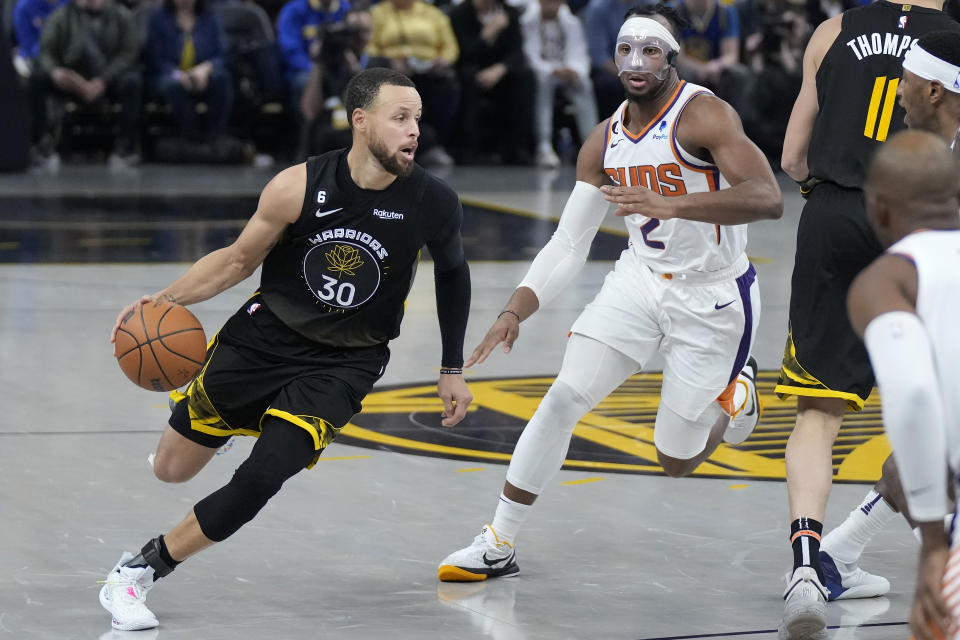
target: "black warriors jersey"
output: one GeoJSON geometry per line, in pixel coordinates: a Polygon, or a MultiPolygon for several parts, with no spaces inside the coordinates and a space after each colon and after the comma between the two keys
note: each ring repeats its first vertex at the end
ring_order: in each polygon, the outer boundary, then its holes
{"type": "Polygon", "coordinates": [[[306,192],[300,217],[286,232],[264,261],[261,279],[263,301],[284,323],[312,341],[332,346],[357,347],[382,344],[398,335],[406,298],[412,285],[422,246],[454,233],[458,242],[462,212],[458,196],[449,187],[417,166],[409,177],[398,178],[384,190],[368,190],[358,187],[350,176],[346,150],[337,150],[306,160],[306,192]]]}
{"type": "Polygon", "coordinates": [[[931,9],[879,0],[873,4],[848,10],[843,14],[841,31],[821,62],[816,78],[819,108],[809,145],[807,162],[811,175],[850,188],[862,188],[868,161],[876,147],[894,133],[904,128],[904,111],[898,102],[896,94],[905,53],[919,37],[933,30],[960,29],[960,25],[945,13],[931,9]]]}

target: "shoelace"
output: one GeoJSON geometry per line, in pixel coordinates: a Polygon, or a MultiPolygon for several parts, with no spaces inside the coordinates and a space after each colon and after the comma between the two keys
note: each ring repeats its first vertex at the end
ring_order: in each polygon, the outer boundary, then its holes
{"type": "Polygon", "coordinates": [[[146,585],[136,580],[97,580],[97,584],[112,586],[122,586],[131,587],[135,590],[132,596],[126,588],[121,591],[123,601],[130,602],[142,602],[145,598],[148,591],[153,585],[146,585]]]}

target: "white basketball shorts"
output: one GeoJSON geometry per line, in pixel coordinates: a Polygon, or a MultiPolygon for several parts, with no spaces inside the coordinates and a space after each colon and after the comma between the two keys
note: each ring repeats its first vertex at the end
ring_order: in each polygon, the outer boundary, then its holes
{"type": "Polygon", "coordinates": [[[658,351],[665,358],[661,402],[685,419],[695,421],[738,375],[749,356],[759,322],[760,304],[756,272],[744,254],[731,267],[715,272],[662,273],[653,271],[628,248],[607,275],[599,293],[573,324],[571,331],[596,339],[631,357],[644,369],[658,351]]]}

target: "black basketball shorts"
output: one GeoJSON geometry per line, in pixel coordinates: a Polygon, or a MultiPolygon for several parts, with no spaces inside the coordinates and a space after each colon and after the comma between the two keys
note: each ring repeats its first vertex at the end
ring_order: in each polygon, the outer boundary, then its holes
{"type": "Polygon", "coordinates": [[[170,397],[177,403],[169,422],[178,433],[203,446],[218,448],[233,435],[259,435],[263,420],[269,416],[284,420],[306,430],[313,438],[316,456],[308,467],[312,467],[325,447],[329,445],[343,427],[362,407],[362,401],[382,374],[389,358],[387,344],[357,348],[330,347],[310,341],[286,326],[255,295],[231,318],[209,344],[205,362],[198,376],[183,393],[174,390],[170,397]]]}
{"type": "Polygon", "coordinates": [[[866,349],[849,322],[846,304],[847,292],[854,278],[884,250],[867,221],[862,190],[842,188],[826,181],[815,187],[804,207],[799,224],[789,312],[790,328],[776,392],[782,400],[792,395],[840,398],[846,400],[849,408],[859,412],[869,396],[875,382],[866,349]]]}

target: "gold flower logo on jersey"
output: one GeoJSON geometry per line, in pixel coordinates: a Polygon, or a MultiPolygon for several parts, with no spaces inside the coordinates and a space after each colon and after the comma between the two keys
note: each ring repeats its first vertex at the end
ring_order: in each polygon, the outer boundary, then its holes
{"type": "Polygon", "coordinates": [[[347,245],[335,245],[333,249],[324,254],[329,265],[328,270],[342,275],[344,274],[352,276],[356,275],[356,270],[363,266],[364,262],[361,257],[357,248],[347,245]]]}

